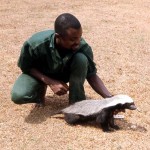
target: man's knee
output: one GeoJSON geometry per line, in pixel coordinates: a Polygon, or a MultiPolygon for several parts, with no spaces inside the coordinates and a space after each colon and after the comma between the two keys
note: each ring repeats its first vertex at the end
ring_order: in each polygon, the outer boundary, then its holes
{"type": "Polygon", "coordinates": [[[20,93],[13,91],[11,93],[11,100],[16,104],[24,104],[23,98],[24,100],[24,95],[20,93]]]}
{"type": "Polygon", "coordinates": [[[41,99],[40,95],[39,97],[39,92],[38,91],[33,93],[29,93],[17,92],[13,91],[11,94],[11,99],[15,104],[19,104],[34,103],[38,103],[41,99]]]}
{"type": "Polygon", "coordinates": [[[73,58],[74,61],[76,61],[76,63],[86,63],[84,64],[88,63],[88,59],[87,58],[84,54],[80,53],[76,53],[73,58]]]}
{"type": "Polygon", "coordinates": [[[14,103],[19,104],[32,103],[36,102],[39,97],[40,92],[43,87],[43,84],[32,77],[28,75],[24,74],[20,75],[14,84],[11,92],[11,99],[14,103]]]}
{"type": "Polygon", "coordinates": [[[77,66],[77,68],[83,69],[87,69],[88,65],[88,61],[87,57],[83,54],[82,53],[79,53],[75,54],[73,58],[72,65],[73,67],[77,66]]]}

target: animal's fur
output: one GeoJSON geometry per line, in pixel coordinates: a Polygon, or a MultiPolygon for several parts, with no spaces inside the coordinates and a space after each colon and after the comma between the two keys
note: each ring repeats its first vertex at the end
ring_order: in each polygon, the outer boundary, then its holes
{"type": "Polygon", "coordinates": [[[133,101],[129,96],[125,95],[116,95],[111,98],[107,98],[102,100],[84,100],[80,102],[75,103],[66,108],[62,110],[62,114],[63,112],[65,116],[65,121],[70,124],[74,124],[79,122],[82,121],[92,120],[96,120],[97,123],[100,124],[103,130],[104,131],[108,131],[112,130],[109,128],[118,129],[120,128],[118,126],[114,124],[114,120],[113,116],[114,112],[115,111],[119,109],[132,109],[130,110],[136,109],[136,108],[133,101]]]}

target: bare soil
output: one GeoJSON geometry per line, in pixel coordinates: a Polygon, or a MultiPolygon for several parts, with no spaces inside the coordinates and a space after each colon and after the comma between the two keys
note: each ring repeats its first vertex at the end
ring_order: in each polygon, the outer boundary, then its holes
{"type": "MultiPolygon", "coordinates": [[[[58,150],[62,149],[67,150],[150,150],[150,91],[150,4],[149,0],[88,0],[60,0],[40,0],[36,1],[30,0],[1,0],[0,7],[0,74],[0,100],[0,150],[58,150]],[[94,56],[94,60],[97,64],[98,74],[104,82],[107,88],[114,94],[126,94],[132,97],[141,112],[135,111],[126,111],[124,120],[115,120],[121,126],[121,130],[110,133],[105,133],[94,123],[87,123],[82,125],[72,126],[68,125],[64,120],[63,115],[52,115],[58,110],[68,105],[68,95],[58,97],[53,95],[49,88],[47,92],[47,104],[45,108],[33,109],[31,104],[23,105],[17,105],[12,102],[10,98],[10,92],[14,82],[21,72],[16,64],[20,53],[20,49],[24,41],[36,32],[47,29],[53,29],[53,22],[58,15],[65,12],[73,13],[81,22],[83,27],[83,36],[93,49],[94,56]]],[[[102,97],[95,93],[90,86],[85,82],[85,89],[87,97],[91,99],[101,99],[102,97]]]]}

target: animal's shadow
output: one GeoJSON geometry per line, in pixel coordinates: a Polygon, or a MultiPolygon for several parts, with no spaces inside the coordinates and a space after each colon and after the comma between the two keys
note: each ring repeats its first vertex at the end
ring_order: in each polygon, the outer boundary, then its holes
{"type": "Polygon", "coordinates": [[[146,133],[147,131],[147,129],[145,127],[135,124],[128,122],[124,119],[116,119],[115,121],[118,126],[119,126],[121,130],[129,130],[133,131],[146,133]]]}

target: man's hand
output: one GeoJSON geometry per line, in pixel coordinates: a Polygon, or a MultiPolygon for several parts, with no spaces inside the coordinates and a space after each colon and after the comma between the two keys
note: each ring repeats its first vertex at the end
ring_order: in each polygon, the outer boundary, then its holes
{"type": "Polygon", "coordinates": [[[68,85],[65,83],[61,81],[53,79],[41,73],[41,72],[34,68],[33,67],[30,71],[30,74],[34,76],[36,78],[40,80],[46,84],[46,85],[50,86],[50,87],[54,93],[55,94],[60,95],[58,96],[66,94],[69,89],[68,85]]]}
{"type": "Polygon", "coordinates": [[[54,93],[55,94],[61,96],[59,95],[63,95],[66,94],[69,89],[68,85],[65,83],[60,81],[54,80],[52,81],[54,82],[49,85],[51,89],[54,93]]]}

